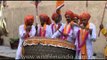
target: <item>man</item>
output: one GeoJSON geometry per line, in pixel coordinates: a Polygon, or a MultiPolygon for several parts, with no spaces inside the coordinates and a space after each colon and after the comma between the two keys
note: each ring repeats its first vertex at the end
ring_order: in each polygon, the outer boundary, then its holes
{"type": "Polygon", "coordinates": [[[65,24],[61,23],[62,18],[61,14],[59,14],[55,12],[55,13],[52,14],[52,18],[53,22],[50,26],[52,34],[52,35],[59,29],[60,29],[61,26],[65,26],[63,25],[65,24]]]}
{"type": "Polygon", "coordinates": [[[21,59],[22,51],[22,44],[24,40],[30,37],[34,37],[36,32],[35,27],[34,25],[33,27],[34,20],[34,16],[32,15],[27,15],[24,20],[24,24],[23,24],[19,26],[19,37],[20,39],[18,47],[16,54],[16,59],[21,59]]]}
{"type": "Polygon", "coordinates": [[[38,36],[50,38],[51,37],[50,32],[51,34],[50,30],[51,32],[49,25],[50,24],[46,22],[50,21],[50,17],[49,19],[48,15],[44,14],[40,14],[39,16],[40,20],[40,26],[38,26],[38,36]]]}
{"type": "MultiPolygon", "coordinates": [[[[107,29],[105,28],[104,27],[102,23],[99,27],[101,31],[101,32],[106,38],[106,42],[107,40],[107,29]]],[[[106,47],[104,49],[104,55],[107,60],[107,44],[106,47]]]]}
{"type": "Polygon", "coordinates": [[[79,24],[80,20],[79,19],[79,15],[75,13],[74,16],[74,22],[78,24],[79,24]]]}
{"type": "Polygon", "coordinates": [[[67,10],[65,14],[66,22],[67,23],[63,26],[56,32],[52,35],[52,38],[58,38],[60,35],[60,37],[62,40],[66,40],[70,42],[74,43],[75,33],[74,35],[75,30],[74,30],[72,26],[71,28],[71,23],[69,22],[73,21],[74,15],[74,13],[72,11],[68,10],[67,10]]]}
{"type": "Polygon", "coordinates": [[[78,55],[77,60],[78,58],[81,59],[92,59],[93,53],[92,41],[95,41],[96,39],[96,29],[94,24],[90,23],[89,22],[89,21],[91,17],[91,15],[87,12],[82,12],[84,13],[80,14],[80,18],[81,24],[80,25],[81,27],[78,32],[77,38],[75,44],[76,44],[77,54],[78,54],[77,57],[78,55]]]}

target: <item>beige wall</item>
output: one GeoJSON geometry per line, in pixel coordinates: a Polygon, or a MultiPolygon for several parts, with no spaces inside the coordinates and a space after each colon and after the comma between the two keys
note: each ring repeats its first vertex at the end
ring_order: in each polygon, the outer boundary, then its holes
{"type": "MultiPolygon", "coordinates": [[[[34,5],[31,4],[30,1],[23,1],[25,2],[21,1],[13,1],[15,2],[9,1],[8,3],[9,7],[4,10],[4,15],[7,19],[7,25],[9,32],[9,37],[5,37],[5,42],[3,43],[7,46],[9,46],[9,38],[12,37],[17,36],[18,34],[18,26],[23,23],[24,17],[24,16],[28,14],[32,14],[35,15],[36,11],[35,13],[35,9],[34,5]]],[[[84,1],[65,1],[65,5],[62,9],[63,21],[61,22],[65,22],[64,14],[66,10],[70,9],[71,10],[74,12],[79,14],[80,13],[84,11],[88,10],[92,17],[91,17],[90,21],[96,25],[97,35],[99,30],[99,29],[98,27],[100,23],[102,16],[104,5],[105,1],[89,1],[89,5],[87,9],[86,8],[85,4],[87,3],[84,1]]],[[[41,13],[45,13],[49,15],[51,18],[51,16],[55,9],[55,1],[42,1],[39,6],[39,14],[41,13]]],[[[94,45],[94,49],[97,53],[98,52],[102,53],[102,51],[105,45],[106,44],[105,39],[102,35],[101,33],[101,36],[97,38],[97,41],[93,43],[94,45]]],[[[107,24],[107,20],[105,19],[107,19],[106,15],[107,17],[107,13],[106,11],[104,21],[104,25],[107,24]]],[[[38,21],[37,19],[36,21],[38,21]]]]}

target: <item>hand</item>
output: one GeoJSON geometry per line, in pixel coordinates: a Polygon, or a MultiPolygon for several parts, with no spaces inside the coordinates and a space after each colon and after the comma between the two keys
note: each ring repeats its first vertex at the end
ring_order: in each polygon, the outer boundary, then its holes
{"type": "Polygon", "coordinates": [[[28,33],[24,33],[23,36],[24,39],[28,37],[29,37],[29,33],[27,32],[28,33]]]}
{"type": "Polygon", "coordinates": [[[101,31],[104,27],[103,24],[102,24],[99,26],[99,27],[101,31]]]}
{"type": "Polygon", "coordinates": [[[30,32],[31,28],[31,26],[27,26],[26,31],[26,32],[30,32]]]}

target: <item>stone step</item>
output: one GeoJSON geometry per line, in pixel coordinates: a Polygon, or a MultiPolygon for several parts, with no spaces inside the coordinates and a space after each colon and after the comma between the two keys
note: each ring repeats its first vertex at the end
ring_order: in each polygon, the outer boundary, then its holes
{"type": "Polygon", "coordinates": [[[11,49],[10,47],[6,46],[0,46],[0,58],[15,58],[16,54],[16,49],[11,49]]]}

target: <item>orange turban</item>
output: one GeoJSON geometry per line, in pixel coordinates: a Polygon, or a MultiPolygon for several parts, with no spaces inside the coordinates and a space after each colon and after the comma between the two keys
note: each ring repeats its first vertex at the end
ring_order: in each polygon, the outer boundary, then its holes
{"type": "Polygon", "coordinates": [[[59,14],[55,12],[56,13],[53,13],[51,17],[53,21],[54,19],[55,21],[55,17],[56,19],[59,15],[59,14]]]}
{"type": "Polygon", "coordinates": [[[41,19],[41,16],[46,23],[47,24],[49,24],[47,25],[51,24],[51,21],[48,15],[44,14],[40,14],[39,16],[41,19]]]}
{"type": "Polygon", "coordinates": [[[80,14],[80,20],[85,19],[89,21],[89,20],[91,16],[88,12],[82,12],[84,13],[80,14]]]}
{"type": "Polygon", "coordinates": [[[74,14],[71,10],[67,10],[65,14],[65,18],[67,14],[68,15],[72,18],[74,18],[74,14]]]}
{"type": "Polygon", "coordinates": [[[32,15],[27,15],[24,19],[25,26],[26,25],[28,25],[33,23],[34,21],[34,16],[32,15]]]}
{"type": "Polygon", "coordinates": [[[74,17],[77,17],[79,20],[79,15],[78,14],[74,14],[74,17]]]}

